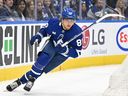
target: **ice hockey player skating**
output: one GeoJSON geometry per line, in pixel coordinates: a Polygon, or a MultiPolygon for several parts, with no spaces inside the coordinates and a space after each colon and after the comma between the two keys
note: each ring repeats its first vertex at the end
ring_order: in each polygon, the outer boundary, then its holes
{"type": "MultiPolygon", "coordinates": [[[[81,35],[72,41],[68,44],[66,46],[62,47],[62,44],[64,44],[64,42],[68,41],[76,35],[80,34],[82,31],[82,30],[75,22],[76,15],[74,10],[70,8],[64,8],[63,13],[62,11],[62,16],[60,20],[56,18],[51,19],[48,21],[48,25],[44,28],[41,28],[38,33],[31,38],[30,43],[32,46],[34,43],[34,42],[38,41],[38,43],[40,43],[43,37],[47,37],[48,36],[50,37],[49,41],[45,44],[45,46],[42,51],[39,52],[38,55],[37,59],[33,65],[31,69],[31,70],[26,73],[20,78],[19,78],[7,86],[6,88],[8,91],[12,91],[22,84],[25,84],[24,88],[26,91],[30,91],[33,86],[34,83],[36,79],[42,75],[42,73],[47,73],[54,69],[56,67],[61,64],[70,57],[75,58],[79,56],[79,53],[76,51],[82,49],[82,45],[81,41],[82,39],[82,35],[81,35]]],[[[39,45],[42,46],[44,45],[39,45]]]]}

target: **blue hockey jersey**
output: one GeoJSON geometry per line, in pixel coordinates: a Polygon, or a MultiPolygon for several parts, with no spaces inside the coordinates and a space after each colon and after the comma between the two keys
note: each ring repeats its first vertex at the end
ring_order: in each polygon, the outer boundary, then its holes
{"type": "MultiPolygon", "coordinates": [[[[55,42],[59,42],[57,41],[61,39],[63,40],[63,43],[70,40],[72,38],[76,35],[80,34],[82,31],[82,29],[76,24],[73,25],[70,30],[64,30],[59,19],[50,19],[48,22],[48,23],[47,27],[41,28],[39,32],[40,33],[41,33],[43,37],[45,37],[49,35],[52,37],[49,39],[55,42]]],[[[82,41],[81,43],[82,39],[82,35],[81,35],[68,44],[69,50],[68,54],[66,54],[70,57],[78,57],[78,55],[77,50],[81,50],[82,48],[82,41]]]]}

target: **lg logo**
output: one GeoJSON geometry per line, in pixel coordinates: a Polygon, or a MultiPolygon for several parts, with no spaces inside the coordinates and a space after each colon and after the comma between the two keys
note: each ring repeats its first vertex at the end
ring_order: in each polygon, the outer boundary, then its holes
{"type": "Polygon", "coordinates": [[[105,32],[103,29],[101,29],[97,32],[96,33],[93,29],[92,34],[92,45],[103,45],[105,42],[105,34],[104,36],[105,32]],[[95,40],[95,38],[96,38],[96,39],[95,40]]]}
{"type": "MultiPolygon", "coordinates": [[[[89,30],[86,30],[83,34],[82,47],[84,49],[86,49],[88,46],[91,40],[93,46],[94,45],[101,45],[105,44],[105,30],[103,29],[96,30],[92,29],[91,33],[89,30]],[[90,41],[91,36],[92,38],[90,41]]],[[[82,28],[84,30],[88,27],[84,25],[82,28]]]]}
{"type": "MultiPolygon", "coordinates": [[[[86,49],[88,47],[90,40],[90,34],[89,30],[88,30],[84,32],[83,35],[82,45],[82,49],[86,49]]],[[[84,25],[82,28],[84,30],[88,27],[84,25]]]]}

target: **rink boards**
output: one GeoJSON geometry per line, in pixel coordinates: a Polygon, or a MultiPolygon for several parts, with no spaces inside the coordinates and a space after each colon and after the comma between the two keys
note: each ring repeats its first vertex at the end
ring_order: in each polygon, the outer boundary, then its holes
{"type": "MultiPolygon", "coordinates": [[[[98,66],[110,64],[121,64],[126,57],[128,53],[128,22],[124,21],[120,22],[102,22],[93,26],[83,34],[83,39],[82,43],[83,45],[83,49],[81,54],[78,58],[74,59],[70,58],[62,65],[56,68],[54,71],[66,70],[67,69],[77,68],[91,66],[98,66]]],[[[41,47],[36,44],[32,47],[29,43],[31,36],[32,36],[38,32],[40,28],[46,25],[46,22],[7,22],[2,22],[4,23],[0,23],[0,50],[0,77],[0,81],[8,80],[16,78],[23,75],[23,73],[24,73],[29,70],[36,59],[37,54],[41,47]]],[[[90,25],[93,22],[85,22],[87,23],[81,22],[77,22],[80,27],[83,28],[90,25]]],[[[42,45],[43,43],[46,40],[42,40],[42,45]]]]}

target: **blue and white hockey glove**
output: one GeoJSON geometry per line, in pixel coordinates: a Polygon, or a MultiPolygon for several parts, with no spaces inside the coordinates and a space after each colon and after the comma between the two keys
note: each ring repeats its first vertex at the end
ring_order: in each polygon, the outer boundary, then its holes
{"type": "Polygon", "coordinates": [[[39,45],[40,41],[41,43],[42,35],[39,33],[38,33],[32,37],[30,41],[30,44],[33,45],[35,41],[36,42],[37,41],[39,45]]]}

